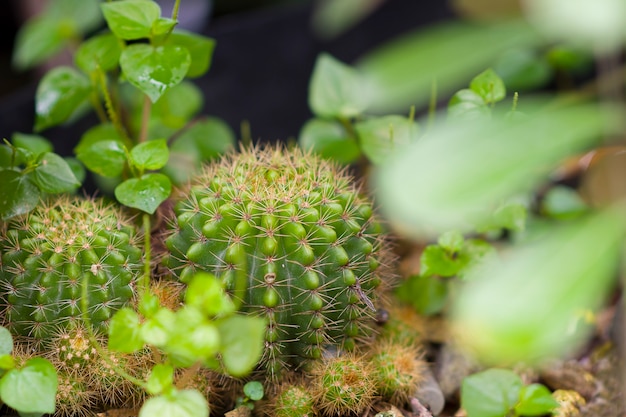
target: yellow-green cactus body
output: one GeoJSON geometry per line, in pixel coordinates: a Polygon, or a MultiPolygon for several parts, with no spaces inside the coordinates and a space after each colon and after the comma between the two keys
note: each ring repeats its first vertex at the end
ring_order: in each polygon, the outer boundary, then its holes
{"type": "Polygon", "coordinates": [[[178,198],[175,208],[176,217],[166,244],[170,252],[168,264],[175,275],[185,282],[198,271],[207,271],[219,276],[234,297],[242,297],[242,310],[267,317],[266,347],[262,363],[272,375],[287,365],[321,357],[323,349],[330,345],[351,349],[357,339],[367,334],[375,311],[376,289],[380,284],[385,267],[380,266],[387,256],[380,225],[372,214],[372,204],[360,194],[345,171],[336,169],[333,164],[297,150],[289,151],[279,148],[269,148],[264,150],[253,149],[225,158],[221,163],[208,166],[178,198]],[[245,281],[241,294],[236,291],[238,278],[242,276],[245,281]]]}

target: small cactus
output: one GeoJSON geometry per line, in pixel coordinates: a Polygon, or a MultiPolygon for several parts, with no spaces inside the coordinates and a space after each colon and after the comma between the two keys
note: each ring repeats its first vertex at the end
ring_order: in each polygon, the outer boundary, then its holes
{"type": "Polygon", "coordinates": [[[99,200],[73,197],[63,197],[52,201],[43,202],[30,213],[14,218],[3,224],[0,233],[0,251],[2,258],[0,269],[0,301],[4,308],[4,323],[14,334],[41,339],[50,338],[57,329],[77,320],[81,315],[81,294],[83,281],[88,277],[88,313],[95,330],[103,330],[113,313],[132,298],[134,281],[139,272],[142,253],[136,242],[136,234],[128,217],[119,210],[99,200]]]}
{"type": "Polygon", "coordinates": [[[175,275],[185,282],[198,271],[207,271],[221,278],[227,290],[242,303],[242,310],[266,317],[268,324],[265,339],[266,348],[261,363],[271,377],[277,375],[287,366],[302,364],[321,357],[324,349],[331,344],[350,351],[356,341],[369,335],[376,309],[377,287],[388,278],[386,264],[390,253],[378,222],[373,214],[372,203],[363,197],[348,174],[331,163],[297,149],[270,148],[243,150],[240,154],[227,156],[219,163],[210,165],[185,189],[179,192],[174,209],[175,217],[165,243],[171,254],[165,262],[175,275]]]}
{"type": "Polygon", "coordinates": [[[271,412],[268,414],[274,417],[313,417],[317,414],[314,404],[315,400],[309,388],[300,384],[290,384],[284,386],[275,397],[271,404],[271,412]]]}
{"type": "Polygon", "coordinates": [[[378,394],[395,404],[401,405],[405,403],[410,396],[416,392],[418,386],[425,378],[425,374],[427,367],[426,363],[421,359],[422,354],[420,350],[410,345],[386,341],[377,344],[372,354],[370,359],[373,366],[372,378],[377,389],[378,394]]]}

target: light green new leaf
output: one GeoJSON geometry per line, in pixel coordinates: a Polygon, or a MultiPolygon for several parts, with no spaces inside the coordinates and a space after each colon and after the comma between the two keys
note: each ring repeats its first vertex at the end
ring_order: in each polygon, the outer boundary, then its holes
{"type": "Polygon", "coordinates": [[[35,130],[39,131],[59,124],[67,120],[87,99],[91,91],[91,85],[89,80],[82,74],[76,70],[70,67],[57,67],[46,74],[39,83],[36,93],[35,102],[36,117],[35,126],[35,130]]]}
{"type": "Polygon", "coordinates": [[[191,63],[186,77],[194,78],[205,74],[211,66],[213,52],[215,48],[216,44],[215,40],[204,36],[180,30],[175,30],[169,37],[165,44],[181,46],[188,50],[191,58],[191,63]]]}
{"type": "Polygon", "coordinates": [[[55,410],[55,401],[57,389],[57,377],[55,367],[47,360],[37,357],[28,360],[21,369],[13,369],[6,373],[0,380],[0,398],[5,404],[21,413],[53,413],[55,410]]]}
{"type": "Polygon", "coordinates": [[[132,44],[124,50],[120,58],[120,65],[129,82],[146,94],[155,103],[165,92],[169,88],[175,86],[183,80],[191,63],[191,58],[187,49],[183,47],[174,45],[153,46],[146,44],[132,44]]]}
{"type": "Polygon", "coordinates": [[[46,17],[41,17],[26,22],[19,30],[17,34],[12,60],[12,64],[19,70],[24,70],[35,66],[41,63],[60,52],[66,44],[67,40],[60,29],[58,20],[53,19],[46,17]]]}
{"type": "Polygon", "coordinates": [[[133,40],[145,38],[150,38],[153,25],[161,15],[161,11],[159,6],[156,2],[141,0],[122,0],[120,1],[102,3],[101,8],[108,25],[111,30],[117,37],[127,40],[133,40]]]}
{"type": "Polygon", "coordinates": [[[48,193],[59,193],[71,191],[80,186],[80,183],[75,176],[74,173],[64,158],[54,153],[48,152],[41,155],[38,159],[38,166],[30,173],[32,182],[38,186],[41,191],[48,193]]]}
{"type": "Polygon", "coordinates": [[[72,40],[76,38],[77,33],[83,35],[90,31],[97,29],[102,22],[102,16],[100,8],[100,0],[57,0],[49,2],[45,14],[63,25],[70,26],[72,30],[66,29],[68,40],[72,40]]]}
{"type": "Polygon", "coordinates": [[[338,121],[314,118],[306,122],[302,128],[299,135],[299,143],[302,148],[306,150],[310,150],[320,155],[325,158],[334,160],[342,164],[349,164],[356,161],[361,155],[361,151],[358,144],[354,138],[350,137],[345,127],[341,125],[338,121]]]}
{"type": "Polygon", "coordinates": [[[195,390],[180,390],[167,395],[163,395],[150,398],[146,400],[139,412],[139,417],[209,417],[209,406],[207,401],[201,393],[195,390]]]}
{"type": "Polygon", "coordinates": [[[18,172],[11,170],[0,170],[0,219],[5,220],[15,216],[27,213],[33,209],[39,203],[40,193],[39,189],[32,183],[28,176],[22,175],[18,172]]]}
{"type": "Polygon", "coordinates": [[[119,310],[115,313],[110,322],[108,344],[109,349],[119,352],[132,353],[142,348],[143,342],[140,336],[140,319],[137,313],[133,310],[127,307],[119,310]]]}
{"type": "Polygon", "coordinates": [[[350,118],[358,116],[368,107],[369,103],[365,80],[356,70],[327,54],[321,54],[316,61],[309,87],[309,105],[314,114],[320,117],[343,118],[350,118]]]}
{"type": "Polygon", "coordinates": [[[156,170],[162,168],[167,163],[169,156],[169,150],[165,139],[160,139],[156,140],[141,143],[132,148],[130,152],[130,159],[134,166],[142,170],[156,170]]]}
{"type": "Polygon", "coordinates": [[[462,118],[468,120],[474,119],[490,115],[490,109],[481,95],[470,89],[461,89],[453,95],[448,104],[448,116],[452,118],[462,118]]]}
{"type": "Polygon", "coordinates": [[[122,49],[119,39],[115,37],[112,33],[104,33],[91,38],[81,44],[75,54],[75,61],[77,66],[86,73],[90,73],[97,70],[98,68],[105,72],[116,68],[119,62],[122,49]]]}
{"type": "Polygon", "coordinates": [[[152,370],[146,382],[146,389],[149,395],[157,395],[165,392],[173,386],[174,368],[170,365],[159,363],[152,368],[152,370]]]}
{"type": "Polygon", "coordinates": [[[137,178],[132,178],[124,181],[115,188],[115,195],[118,201],[126,206],[136,208],[153,215],[159,205],[169,197],[171,190],[171,183],[168,177],[159,173],[149,173],[137,178]]]}
{"type": "Polygon", "coordinates": [[[10,332],[7,328],[0,326],[0,355],[7,355],[11,353],[13,349],[13,340],[12,336],[10,332]]]}
{"type": "Polygon", "coordinates": [[[506,95],[506,90],[503,80],[490,68],[473,78],[470,84],[470,89],[475,92],[484,99],[485,102],[489,104],[498,102],[504,99],[506,95]]]}
{"type": "Polygon", "coordinates": [[[244,376],[251,371],[258,362],[261,357],[263,349],[263,340],[266,329],[266,321],[257,317],[234,315],[218,321],[217,323],[222,343],[221,353],[224,365],[228,373],[233,376],[238,377],[244,376]]]}
{"type": "Polygon", "coordinates": [[[390,154],[401,151],[407,145],[416,141],[418,134],[418,127],[417,123],[403,116],[389,115],[360,121],[355,124],[355,128],[358,134],[362,151],[372,163],[377,164],[383,163],[390,154]]]}
{"type": "Polygon", "coordinates": [[[253,401],[257,401],[261,400],[264,396],[264,388],[262,383],[258,381],[249,381],[244,385],[243,389],[244,393],[249,399],[253,401]]]}
{"type": "Polygon", "coordinates": [[[463,380],[461,388],[461,406],[466,412],[468,417],[506,417],[513,408],[518,400],[520,391],[523,387],[523,383],[520,377],[512,371],[504,369],[490,369],[468,376],[463,380]]]}
{"type": "Polygon", "coordinates": [[[185,295],[185,302],[187,305],[197,307],[206,314],[212,316],[229,314],[234,312],[234,305],[229,297],[225,292],[220,281],[214,275],[202,272],[201,271],[193,276],[192,280],[188,285],[185,295]]]}
{"type": "Polygon", "coordinates": [[[501,260],[493,256],[467,275],[467,286],[462,288],[454,306],[452,317],[460,339],[480,357],[488,361],[497,363],[538,362],[555,357],[560,357],[576,350],[585,339],[590,329],[584,326],[583,314],[598,307],[614,284],[616,268],[626,229],[625,220],[620,214],[608,209],[555,227],[541,238],[511,249],[501,260]]]}
{"type": "Polygon", "coordinates": [[[549,389],[543,385],[534,383],[524,387],[522,389],[519,396],[519,401],[515,408],[516,413],[521,416],[540,416],[548,414],[559,406],[559,402],[553,397],[549,389]]]}
{"type": "Polygon", "coordinates": [[[53,152],[53,147],[51,142],[45,138],[39,135],[27,134],[15,132],[11,137],[12,144],[16,147],[28,150],[30,152],[34,155],[36,155],[47,152],[53,152]]]}
{"type": "Polygon", "coordinates": [[[558,110],[541,109],[538,113],[515,121],[498,117],[469,121],[454,121],[432,128],[426,136],[388,159],[376,172],[374,179],[382,209],[392,223],[398,225],[408,233],[435,237],[448,230],[470,231],[476,225],[487,221],[493,210],[509,198],[529,191],[546,178],[547,174],[564,158],[597,143],[604,133],[616,128],[618,119],[613,111],[591,105],[581,105],[558,110]]]}

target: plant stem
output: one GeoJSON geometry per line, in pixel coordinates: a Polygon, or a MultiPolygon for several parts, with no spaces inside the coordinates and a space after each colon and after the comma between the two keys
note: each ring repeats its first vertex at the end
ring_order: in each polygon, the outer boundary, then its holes
{"type": "Polygon", "coordinates": [[[438,93],[437,88],[437,82],[434,78],[431,85],[431,91],[429,103],[428,112],[427,131],[432,126],[435,120],[437,108],[437,97],[438,93]]]}
{"type": "Polygon", "coordinates": [[[114,107],[113,102],[109,93],[105,74],[101,71],[97,71],[98,75],[105,105],[105,108],[109,119],[122,139],[124,143],[127,147],[131,147],[131,143],[125,130],[121,123],[120,119],[117,112],[114,107]]]}
{"type": "Polygon", "coordinates": [[[151,273],[151,219],[149,213],[144,213],[143,216],[144,244],[144,268],[143,275],[138,288],[140,297],[148,291],[149,289],[151,273]]]}
{"type": "Polygon", "coordinates": [[[138,139],[138,143],[142,143],[147,141],[150,115],[151,114],[152,102],[146,94],[144,97],[144,103],[142,111],[141,129],[140,134],[138,139]]]}

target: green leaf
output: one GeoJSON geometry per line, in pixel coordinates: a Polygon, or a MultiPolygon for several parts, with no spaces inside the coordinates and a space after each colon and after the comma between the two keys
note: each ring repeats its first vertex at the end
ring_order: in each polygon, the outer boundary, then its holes
{"type": "Polygon", "coordinates": [[[0,380],[0,398],[5,404],[21,413],[53,413],[55,410],[55,400],[57,389],[57,377],[55,368],[50,362],[44,359],[36,357],[28,360],[21,369],[13,369],[7,372],[0,380]]]}
{"type": "Polygon", "coordinates": [[[106,177],[117,177],[122,173],[126,160],[126,154],[122,145],[118,140],[102,140],[89,145],[81,144],[76,156],[89,170],[106,177]]]}
{"type": "Polygon", "coordinates": [[[261,356],[263,349],[263,343],[266,326],[265,320],[257,317],[235,315],[219,320],[217,323],[222,342],[222,346],[221,351],[223,363],[228,373],[233,376],[238,377],[244,376],[251,371],[258,362],[261,356]]]}
{"type": "Polygon", "coordinates": [[[141,296],[139,301],[138,308],[140,314],[147,318],[154,316],[160,309],[160,302],[158,296],[150,291],[145,291],[141,296]]]}
{"type": "Polygon", "coordinates": [[[161,17],[155,21],[152,28],[152,38],[157,37],[163,35],[167,33],[175,27],[178,22],[170,18],[165,18],[161,17]]]}
{"type": "Polygon", "coordinates": [[[10,332],[7,328],[0,326],[0,355],[7,355],[12,353],[13,347],[13,340],[12,336],[10,332]]]}
{"type": "Polygon", "coordinates": [[[185,295],[185,301],[187,305],[194,306],[200,309],[206,314],[211,316],[231,314],[235,310],[234,305],[228,295],[224,292],[221,281],[217,279],[214,275],[200,272],[195,274],[188,286],[185,295]]]}
{"type": "Polygon", "coordinates": [[[591,330],[582,322],[581,312],[597,309],[609,290],[615,285],[615,270],[620,256],[626,225],[620,213],[606,210],[553,227],[538,238],[509,250],[503,259],[490,257],[466,276],[467,284],[458,295],[451,315],[460,341],[464,343],[480,358],[488,362],[503,363],[516,363],[520,361],[531,364],[551,358],[564,356],[576,350],[585,340],[591,330]]]}
{"type": "Polygon", "coordinates": [[[163,348],[170,356],[176,366],[189,366],[199,361],[209,363],[215,360],[215,355],[219,352],[221,339],[220,334],[215,324],[207,319],[202,311],[195,307],[189,306],[186,306],[176,311],[176,319],[175,326],[170,335],[171,337],[163,348]]]}
{"type": "Polygon", "coordinates": [[[146,391],[151,395],[157,395],[165,392],[173,386],[174,368],[170,365],[158,363],[152,369],[146,383],[146,391]]]}
{"type": "Polygon", "coordinates": [[[302,148],[318,154],[325,158],[334,160],[342,164],[349,164],[355,162],[361,154],[359,146],[355,139],[351,137],[343,126],[338,121],[314,118],[306,122],[302,128],[299,135],[299,143],[302,148]]]}
{"type": "Polygon", "coordinates": [[[545,179],[553,168],[566,157],[596,143],[602,134],[616,128],[616,118],[612,110],[591,105],[579,106],[550,110],[539,107],[537,113],[518,120],[505,120],[499,117],[469,121],[453,121],[432,128],[428,134],[399,154],[394,154],[375,174],[373,179],[383,211],[392,223],[401,223],[403,230],[417,235],[435,236],[448,230],[471,231],[475,225],[485,222],[500,203],[516,195],[527,193],[545,179]]]}
{"type": "Polygon", "coordinates": [[[139,417],[209,417],[209,406],[207,401],[201,393],[195,390],[180,390],[170,394],[150,398],[144,403],[139,412],[139,417]]]}
{"type": "Polygon", "coordinates": [[[0,170],[0,216],[2,220],[6,220],[15,216],[30,212],[39,203],[40,193],[39,189],[31,182],[29,178],[15,171],[9,170],[0,170]]]}
{"type": "Polygon", "coordinates": [[[159,5],[153,1],[137,0],[122,0],[120,1],[102,3],[101,8],[108,25],[112,32],[118,37],[125,40],[133,40],[145,38],[150,38],[152,31],[152,27],[162,14],[159,5]]]}
{"type": "Polygon", "coordinates": [[[40,17],[26,22],[19,30],[17,34],[12,63],[17,69],[22,70],[28,69],[40,64],[60,52],[66,44],[67,40],[63,34],[59,27],[59,21],[48,17],[40,17]]]}
{"type": "Polygon", "coordinates": [[[146,44],[133,44],[126,48],[121,55],[120,62],[121,67],[129,82],[146,94],[155,103],[165,92],[169,88],[173,87],[183,80],[189,68],[191,61],[190,55],[186,48],[173,45],[166,45],[154,47],[146,44]]]}
{"type": "Polygon", "coordinates": [[[98,28],[102,22],[102,18],[99,0],[56,0],[47,4],[48,8],[44,13],[51,18],[67,26],[71,26],[71,30],[65,29],[66,35],[70,40],[76,39],[78,35],[83,35],[98,28]]]}
{"type": "Polygon", "coordinates": [[[514,48],[502,54],[494,65],[494,71],[501,76],[506,86],[509,91],[534,90],[543,87],[552,79],[554,72],[544,53],[540,55],[534,48],[514,48]]]}
{"type": "Polygon", "coordinates": [[[497,75],[493,69],[489,68],[473,78],[470,84],[470,89],[478,94],[488,104],[495,103],[504,99],[506,95],[506,89],[504,83],[501,78],[497,75]]]}
{"type": "Polygon", "coordinates": [[[38,186],[41,191],[48,193],[59,193],[71,191],[81,185],[76,178],[72,170],[65,160],[57,154],[48,152],[41,155],[38,159],[38,165],[31,173],[31,179],[34,184],[38,186]]]}
{"type": "Polygon", "coordinates": [[[243,389],[244,393],[249,399],[253,401],[257,401],[261,400],[264,396],[264,388],[262,383],[258,381],[249,381],[244,385],[243,389]]]}
{"type": "Polygon", "coordinates": [[[364,85],[364,80],[356,70],[344,64],[327,54],[321,54],[317,59],[309,86],[309,105],[314,114],[320,117],[343,118],[351,118],[359,115],[368,107],[367,90],[364,85]]]}
{"type": "Polygon", "coordinates": [[[420,260],[420,273],[425,276],[429,277],[432,276],[451,277],[457,275],[465,263],[466,259],[456,256],[440,246],[436,245],[428,245],[422,253],[420,260]]]}
{"type": "Polygon", "coordinates": [[[1,354],[0,357],[0,370],[7,371],[15,368],[16,366],[15,360],[12,355],[8,354],[1,354]]]}
{"type": "Polygon", "coordinates": [[[461,89],[453,95],[448,104],[448,113],[449,117],[468,119],[470,120],[490,115],[490,110],[483,98],[477,93],[469,89],[461,89]]]}
{"type": "Polygon", "coordinates": [[[523,387],[519,396],[519,401],[515,408],[516,413],[521,416],[537,416],[549,414],[560,405],[544,385],[538,384],[530,384],[530,385],[523,387]]]}
{"type": "Polygon", "coordinates": [[[589,208],[577,191],[567,187],[561,186],[557,186],[550,189],[543,198],[541,206],[541,213],[549,217],[564,220],[575,218],[589,211],[589,208]]]}
{"type": "Polygon", "coordinates": [[[203,101],[202,92],[194,83],[184,81],[179,84],[167,90],[159,100],[153,105],[151,113],[151,118],[156,118],[167,127],[175,129],[180,129],[186,126],[195,114],[201,110],[203,101]]]}
{"type": "Polygon", "coordinates": [[[418,313],[428,316],[441,312],[446,305],[448,294],[448,282],[437,277],[429,277],[422,275],[413,275],[403,282],[397,290],[398,297],[402,300],[412,305],[418,313]]]}
{"type": "Polygon", "coordinates": [[[450,231],[446,232],[439,237],[437,242],[439,246],[440,246],[448,252],[451,253],[455,253],[460,252],[463,248],[465,240],[462,234],[457,231],[450,231]]]}
{"type": "Polygon", "coordinates": [[[15,132],[11,137],[12,144],[17,147],[28,150],[30,152],[35,155],[48,152],[52,152],[53,148],[52,143],[45,138],[39,135],[27,134],[15,132]]]}
{"type": "Polygon", "coordinates": [[[418,126],[416,122],[414,122],[403,116],[390,115],[357,122],[354,126],[357,132],[362,150],[369,160],[375,164],[383,163],[387,159],[389,155],[395,152],[401,152],[405,146],[417,140],[418,126]]]}
{"type": "Polygon", "coordinates": [[[158,347],[166,346],[168,341],[176,330],[177,325],[175,313],[165,308],[160,308],[156,313],[146,320],[141,327],[140,334],[142,339],[149,344],[158,347]]]}
{"type": "Polygon", "coordinates": [[[465,378],[462,383],[461,390],[461,406],[466,412],[468,417],[506,417],[513,408],[517,401],[523,385],[521,378],[513,372],[505,369],[488,369],[488,370],[473,374],[465,378]]]}
{"type": "Polygon", "coordinates": [[[86,177],[86,173],[84,165],[77,159],[73,157],[64,157],[65,161],[69,167],[77,181],[81,184],[83,183],[86,177]]]}
{"type": "Polygon", "coordinates": [[[360,60],[357,67],[368,80],[372,111],[388,113],[395,111],[405,111],[411,104],[419,107],[427,104],[431,96],[432,87],[435,82],[440,97],[446,97],[465,85],[470,78],[491,64],[499,54],[513,47],[529,47],[539,45],[544,42],[529,26],[527,22],[520,20],[499,22],[492,24],[479,24],[475,22],[454,22],[441,24],[422,30],[418,30],[398,38],[371,51],[360,60]]]}
{"type": "Polygon", "coordinates": [[[116,128],[112,123],[103,123],[94,126],[87,130],[81,137],[78,144],[74,149],[74,153],[77,154],[84,151],[92,145],[97,142],[108,140],[113,140],[119,142],[121,147],[123,141],[116,128]]]}
{"type": "Polygon", "coordinates": [[[86,73],[91,73],[99,69],[106,72],[116,68],[118,66],[120,57],[122,52],[122,46],[119,40],[111,33],[105,33],[94,36],[81,44],[75,54],[75,61],[77,66],[86,73]]]}
{"type": "Polygon", "coordinates": [[[48,72],[41,80],[36,91],[35,104],[36,115],[35,130],[39,131],[59,124],[67,120],[87,99],[91,91],[91,85],[89,80],[82,74],[70,67],[57,67],[48,72]]]}
{"type": "Polygon", "coordinates": [[[127,206],[139,209],[150,214],[154,214],[159,205],[168,198],[171,192],[171,183],[168,177],[162,174],[156,173],[143,174],[140,178],[134,178],[124,181],[115,188],[115,195],[118,201],[127,206]]]}
{"type": "Polygon", "coordinates": [[[132,353],[137,351],[143,348],[143,341],[140,336],[140,319],[137,313],[130,308],[124,307],[115,313],[110,322],[108,344],[109,349],[119,352],[132,353]]]}
{"type": "Polygon", "coordinates": [[[216,44],[215,40],[204,36],[180,30],[175,30],[169,37],[166,44],[176,45],[186,48],[189,52],[191,59],[191,63],[186,77],[194,78],[203,75],[207,72],[211,65],[213,52],[216,44]]]}
{"type": "Polygon", "coordinates": [[[162,168],[167,163],[169,156],[169,150],[165,139],[158,139],[138,144],[130,150],[130,160],[134,166],[141,170],[156,170],[162,168]]]}

